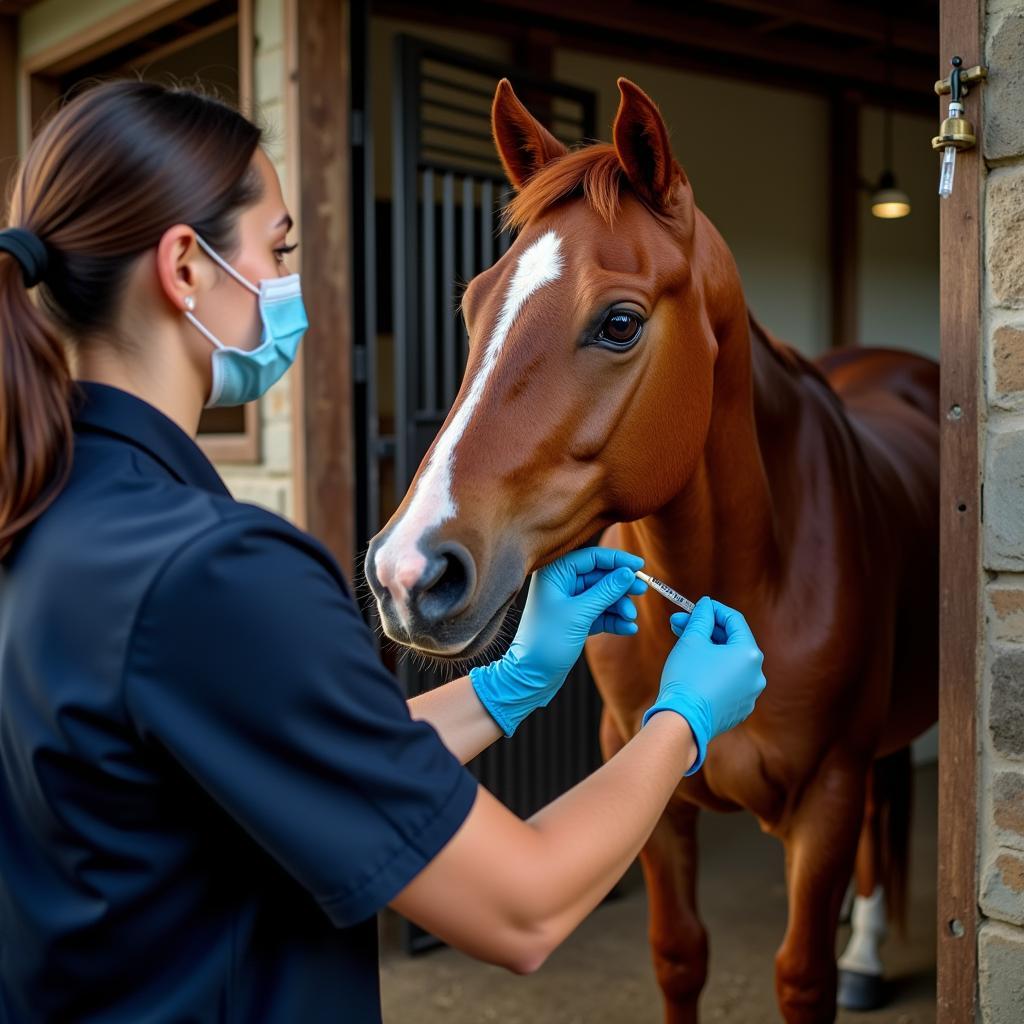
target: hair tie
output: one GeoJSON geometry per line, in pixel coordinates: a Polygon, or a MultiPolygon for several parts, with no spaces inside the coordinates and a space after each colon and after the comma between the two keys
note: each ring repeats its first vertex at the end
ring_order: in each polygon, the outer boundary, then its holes
{"type": "Polygon", "coordinates": [[[12,227],[0,230],[0,251],[6,251],[16,259],[21,267],[25,286],[30,289],[41,282],[45,276],[48,264],[48,255],[46,246],[36,234],[23,228],[12,227]]]}

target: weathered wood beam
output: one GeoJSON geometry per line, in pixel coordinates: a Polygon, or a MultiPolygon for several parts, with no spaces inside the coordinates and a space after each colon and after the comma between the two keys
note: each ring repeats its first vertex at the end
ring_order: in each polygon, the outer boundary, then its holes
{"type": "MultiPolygon", "coordinates": [[[[499,31],[508,39],[520,39],[532,27],[553,31],[559,46],[608,55],[613,60],[632,60],[821,93],[849,87],[879,98],[886,73],[881,55],[844,53],[840,58],[831,50],[748,31],[742,33],[721,23],[677,14],[651,2],[618,7],[609,0],[594,0],[581,11],[569,5],[558,8],[543,0],[478,0],[473,3],[457,0],[443,6],[418,4],[410,0],[377,0],[375,10],[378,14],[483,33],[499,31]]],[[[893,87],[888,97],[894,109],[930,114],[935,107],[931,88],[935,75],[935,60],[920,57],[892,69],[893,87]]],[[[615,63],[609,62],[609,75],[615,75],[615,63]]]]}
{"type": "Polygon", "coordinates": [[[354,466],[351,286],[351,202],[348,98],[349,86],[348,5],[344,0],[297,0],[295,24],[298,65],[299,220],[302,260],[303,291],[308,307],[316,311],[302,346],[303,459],[304,501],[307,528],[328,547],[350,579],[353,572],[355,496],[354,466]]]}
{"type": "Polygon", "coordinates": [[[858,305],[859,202],[860,194],[859,169],[859,128],[861,96],[848,90],[834,96],[830,105],[830,252],[831,302],[831,342],[834,347],[855,346],[859,342],[858,305]]]}
{"type": "Polygon", "coordinates": [[[898,16],[887,19],[884,14],[864,7],[830,0],[711,0],[722,7],[729,7],[777,18],[781,18],[844,35],[853,36],[884,44],[890,31],[892,46],[897,49],[932,57],[936,54],[939,40],[937,8],[934,25],[927,25],[898,16]]]}
{"type": "MultiPolygon", "coordinates": [[[[709,17],[693,15],[649,2],[636,2],[625,5],[614,0],[588,0],[587,5],[569,5],[553,8],[550,0],[503,0],[494,6],[548,17],[556,24],[576,27],[582,32],[602,30],[619,34],[626,40],[650,36],[664,44],[670,44],[692,51],[704,51],[757,61],[767,65],[782,66],[835,81],[840,80],[878,92],[886,78],[887,67],[881,56],[859,55],[778,36],[765,37],[753,32],[738,31],[735,27],[709,17]]],[[[900,62],[887,70],[894,90],[930,95],[936,51],[930,50],[927,61],[922,58],[919,66],[900,62]]]]}
{"type": "MultiPolygon", "coordinates": [[[[983,585],[980,538],[982,469],[980,459],[981,354],[984,350],[981,303],[982,287],[981,199],[985,172],[980,146],[957,154],[954,192],[940,203],[940,422],[939,737],[937,925],[937,1024],[964,1024],[977,1020],[978,974],[978,719],[984,619],[980,605],[983,585]]],[[[942,0],[941,54],[963,56],[965,68],[983,61],[983,4],[978,0],[942,0]]],[[[966,118],[981,125],[980,89],[970,89],[965,102],[966,118]]],[[[936,117],[945,116],[948,99],[937,103],[936,117]]]]}

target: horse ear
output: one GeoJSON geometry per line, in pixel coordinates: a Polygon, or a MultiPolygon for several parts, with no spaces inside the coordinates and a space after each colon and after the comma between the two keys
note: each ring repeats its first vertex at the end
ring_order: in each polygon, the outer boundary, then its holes
{"type": "Polygon", "coordinates": [[[543,165],[567,152],[566,147],[551,134],[538,120],[531,115],[515,94],[508,79],[502,79],[497,86],[492,107],[492,132],[497,149],[508,178],[516,189],[520,189],[543,165]]]}
{"type": "Polygon", "coordinates": [[[620,77],[617,81],[620,92],[620,104],[613,126],[613,138],[619,160],[634,190],[655,210],[665,210],[671,205],[673,188],[677,181],[686,182],[685,175],[673,157],[666,125],[658,108],[642,89],[626,78],[620,77]]]}

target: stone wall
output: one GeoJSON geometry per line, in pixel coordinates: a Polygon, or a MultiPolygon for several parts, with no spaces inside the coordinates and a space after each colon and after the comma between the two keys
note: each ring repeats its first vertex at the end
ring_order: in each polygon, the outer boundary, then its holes
{"type": "Polygon", "coordinates": [[[988,169],[984,195],[984,343],[983,459],[984,475],[983,534],[985,653],[979,717],[980,794],[979,805],[980,905],[984,918],[979,935],[979,979],[982,1020],[994,1024],[1019,1024],[1024,1018],[1024,103],[1020,102],[1024,83],[1024,2],[1020,0],[989,0],[986,15],[986,59],[991,75],[984,94],[984,155],[988,169]]]}

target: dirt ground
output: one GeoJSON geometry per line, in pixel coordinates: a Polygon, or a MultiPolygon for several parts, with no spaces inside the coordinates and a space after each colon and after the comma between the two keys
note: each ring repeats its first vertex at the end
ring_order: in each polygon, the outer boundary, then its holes
{"type": "MultiPolygon", "coordinates": [[[[447,948],[410,958],[397,948],[395,920],[385,922],[381,973],[385,1024],[637,1024],[661,1021],[661,1003],[646,945],[646,905],[641,878],[632,870],[621,886],[621,894],[598,908],[535,975],[523,978],[474,961],[447,948]]],[[[774,1000],[772,969],[774,952],[782,936],[786,914],[781,845],[761,833],[749,815],[705,815],[701,817],[701,908],[711,936],[711,974],[702,999],[702,1021],[732,1024],[773,1024],[779,1019],[774,1000]]],[[[917,771],[908,936],[890,938],[882,950],[892,996],[888,1008],[867,1014],[839,1013],[840,1024],[929,1024],[935,1020],[935,966],[936,770],[928,766],[917,771]]],[[[848,933],[843,928],[839,940],[841,949],[848,933]]]]}

